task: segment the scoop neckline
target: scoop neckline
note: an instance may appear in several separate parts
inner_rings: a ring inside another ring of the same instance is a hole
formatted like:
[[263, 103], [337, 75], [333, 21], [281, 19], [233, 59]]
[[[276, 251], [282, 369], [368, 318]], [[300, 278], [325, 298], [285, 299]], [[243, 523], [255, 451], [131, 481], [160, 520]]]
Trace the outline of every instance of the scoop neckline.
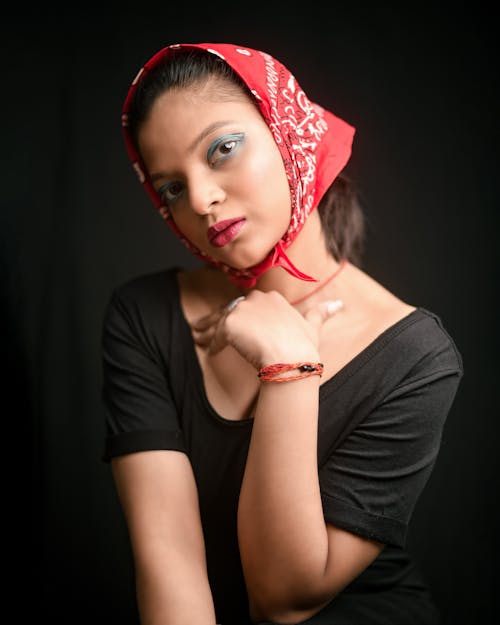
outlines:
[[[413, 310], [380, 333], [377, 337], [350, 360], [331, 377], [320, 385], [319, 390], [320, 401], [337, 389], [362, 367], [396, 335], [418, 320], [421, 316], [430, 314], [423, 306], [417, 306]], [[182, 269], [176, 268], [172, 271], [175, 290], [175, 308], [187, 337], [187, 342], [189, 346], [189, 355], [195, 368], [199, 384], [198, 389], [206, 407], [218, 422], [231, 426], [242, 427], [253, 423], [254, 417], [238, 420], [228, 419], [219, 414], [211, 404], [207, 395], [203, 373], [196, 351], [190, 327], [181, 305], [179, 284], [177, 278], [177, 273]]]

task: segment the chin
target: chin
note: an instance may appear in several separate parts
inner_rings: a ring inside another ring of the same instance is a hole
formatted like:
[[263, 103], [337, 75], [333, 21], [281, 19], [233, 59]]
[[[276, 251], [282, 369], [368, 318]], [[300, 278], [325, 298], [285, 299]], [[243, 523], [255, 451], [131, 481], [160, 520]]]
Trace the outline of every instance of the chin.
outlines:
[[229, 260], [223, 261], [235, 269], [242, 270], [248, 269], [258, 265], [266, 259], [273, 249], [274, 245], [272, 247], [267, 249], [267, 251], [258, 253], [249, 254], [234, 255]]

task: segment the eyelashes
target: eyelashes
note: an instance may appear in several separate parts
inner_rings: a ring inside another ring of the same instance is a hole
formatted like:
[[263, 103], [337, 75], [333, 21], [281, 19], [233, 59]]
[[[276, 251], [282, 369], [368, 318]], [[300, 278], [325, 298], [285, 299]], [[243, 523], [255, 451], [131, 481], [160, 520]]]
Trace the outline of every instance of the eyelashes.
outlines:
[[[208, 148], [206, 157], [208, 165], [212, 168], [216, 168], [229, 159], [235, 156], [245, 141], [245, 137], [244, 133], [231, 133], [217, 138]], [[162, 184], [157, 190], [163, 202], [170, 207], [182, 196], [185, 190], [185, 183], [179, 180], [174, 180]]]
[[171, 206], [175, 201], [182, 194], [183, 188], [183, 184], [179, 181], [174, 181], [161, 185], [157, 190], [158, 194], [160, 195], [161, 199], [167, 206]]
[[215, 166], [237, 153], [244, 141], [244, 133], [232, 133], [221, 137], [214, 141], [209, 148], [207, 154], [207, 160], [210, 166]]

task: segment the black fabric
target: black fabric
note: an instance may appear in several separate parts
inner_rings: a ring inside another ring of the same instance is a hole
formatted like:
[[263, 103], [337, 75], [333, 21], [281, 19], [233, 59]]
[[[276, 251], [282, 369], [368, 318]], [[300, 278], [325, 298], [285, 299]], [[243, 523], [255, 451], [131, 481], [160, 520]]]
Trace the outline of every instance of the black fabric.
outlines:
[[[389, 328], [320, 388], [318, 466], [325, 521], [360, 535], [375, 539], [387, 545], [379, 557], [332, 602], [306, 623], [310, 624], [337, 623], [353, 624], [383, 623], [433, 625], [438, 621], [425, 584], [404, 548], [408, 524], [420, 494], [430, 476], [439, 449], [443, 427], [463, 373], [461, 356], [437, 315], [420, 307]], [[176, 275], [177, 267], [133, 278], [114, 290], [104, 315], [102, 339], [103, 359], [102, 395], [108, 415], [103, 461], [108, 462], [119, 454], [156, 449], [173, 449], [185, 452], [190, 458], [198, 488], [207, 555], [207, 565], [219, 624], [232, 625], [251, 623], [247, 613], [247, 598], [239, 556], [236, 525], [238, 497], [253, 424], [252, 420], [230, 421], [215, 412], [204, 393], [203, 379], [188, 325], [181, 310]], [[380, 604], [388, 603], [381, 618]]]

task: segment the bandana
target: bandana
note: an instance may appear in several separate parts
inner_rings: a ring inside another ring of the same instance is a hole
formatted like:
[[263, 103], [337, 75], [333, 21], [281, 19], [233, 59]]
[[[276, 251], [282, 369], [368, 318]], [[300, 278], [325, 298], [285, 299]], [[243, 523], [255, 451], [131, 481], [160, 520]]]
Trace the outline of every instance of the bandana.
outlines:
[[[345, 166], [350, 157], [355, 129], [340, 118], [308, 99], [295, 78], [285, 66], [267, 53], [246, 47], [219, 43], [200, 43], [196, 44], [174, 44], [160, 50], [144, 64], [131, 84], [123, 106], [122, 123], [127, 151], [139, 179], [161, 215], [184, 244], [193, 254], [223, 270], [234, 283], [243, 288], [252, 288], [260, 276], [272, 267], [279, 266], [298, 279], [312, 281], [316, 279], [303, 273], [291, 262], [285, 251], [297, 237], [310, 213], [315, 209], [325, 192]], [[271, 132], [282, 157], [289, 185], [291, 198], [291, 219], [287, 231], [262, 262], [245, 269], [238, 269], [212, 259], [188, 240], [178, 228], [148, 177], [146, 170], [134, 146], [127, 127], [128, 109], [135, 90], [142, 77], [167, 57], [173, 51], [180, 48], [187, 49], [194, 48], [203, 49], [222, 58], [240, 76], [252, 93]]]

